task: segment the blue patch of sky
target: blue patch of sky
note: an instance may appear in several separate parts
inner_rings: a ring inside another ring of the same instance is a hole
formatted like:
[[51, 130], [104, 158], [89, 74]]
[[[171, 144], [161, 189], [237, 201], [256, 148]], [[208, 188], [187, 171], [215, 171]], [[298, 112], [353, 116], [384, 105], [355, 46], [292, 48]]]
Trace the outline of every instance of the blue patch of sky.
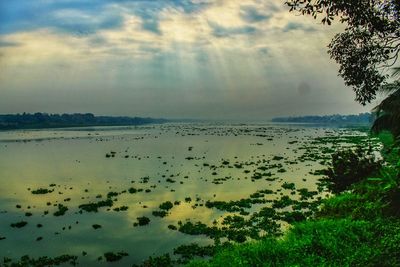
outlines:
[[[117, 14], [108, 13], [103, 15], [102, 11], [106, 1], [102, 0], [91, 1], [90, 5], [85, 1], [64, 1], [62, 0], [58, 2], [54, 1], [46, 2], [39, 0], [35, 1], [27, 0], [15, 0], [11, 1], [0, 1], [0, 34], [5, 34], [22, 31], [27, 31], [45, 28], [55, 28], [62, 31], [69, 32], [92, 32], [102, 28], [112, 28], [120, 26], [123, 18]], [[71, 16], [64, 18], [58, 18], [53, 15], [57, 12], [65, 10], [80, 12], [97, 19], [89, 19], [75, 18]]]
[[[119, 5], [130, 8], [133, 13], [139, 16], [143, 19], [142, 29], [157, 33], [159, 33], [158, 13], [165, 7], [170, 7], [182, 10], [184, 12], [189, 13], [194, 12], [208, 5], [204, 3], [193, 3], [189, 0], [165, 0], [161, 1], [149, 0], [94, 0], [90, 1], [76, 0], [54, 0], [50, 1], [38, 0], [14, 0], [10, 1], [0, 0], [0, 34], [6, 34], [21, 31], [28, 31], [43, 28], [55, 28], [61, 31], [78, 33], [83, 32], [90, 33], [102, 29], [116, 28], [121, 26], [123, 18], [121, 13], [117, 10], [108, 9], [113, 5]], [[78, 16], [75, 20], [73, 17], [64, 19], [55, 17], [53, 13], [64, 10], [74, 11], [83, 13], [96, 19], [90, 20], [80, 19]]]

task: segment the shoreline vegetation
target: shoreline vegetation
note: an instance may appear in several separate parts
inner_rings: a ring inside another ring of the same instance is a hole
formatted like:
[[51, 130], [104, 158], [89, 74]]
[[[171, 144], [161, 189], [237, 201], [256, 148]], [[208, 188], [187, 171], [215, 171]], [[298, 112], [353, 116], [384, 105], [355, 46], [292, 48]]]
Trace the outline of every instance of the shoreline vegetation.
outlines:
[[[189, 119], [173, 119], [142, 117], [116, 116], [96, 116], [91, 113], [57, 114], [50, 114], [38, 112], [39, 113], [5, 114], [0, 114], [0, 131], [4, 130], [37, 129], [47, 129], [77, 127], [104, 126], [134, 126], [150, 124], [158, 124], [172, 122], [204, 122], [207, 120]], [[361, 113], [357, 115], [341, 115], [337, 114], [320, 116], [316, 115], [285, 117], [280, 117], [272, 118], [270, 122], [285, 123], [301, 123], [327, 125], [325, 124], [344, 126], [371, 125], [373, 121], [373, 115], [370, 113]]]
[[75, 127], [98, 126], [132, 126], [158, 123], [167, 123], [169, 120], [161, 118], [116, 116], [96, 116], [91, 113], [58, 114], [36, 113], [33, 114], [23, 113], [21, 114], [10, 114], [0, 115], [0, 130], [34, 129], [58, 128]]
[[364, 124], [371, 125], [374, 120], [373, 113], [361, 113], [357, 115], [338, 115], [340, 114], [319, 116], [315, 115], [302, 116], [280, 117], [272, 118], [272, 122], [286, 123], [307, 123], [330, 124], [340, 124], [344, 125], [353, 124]]

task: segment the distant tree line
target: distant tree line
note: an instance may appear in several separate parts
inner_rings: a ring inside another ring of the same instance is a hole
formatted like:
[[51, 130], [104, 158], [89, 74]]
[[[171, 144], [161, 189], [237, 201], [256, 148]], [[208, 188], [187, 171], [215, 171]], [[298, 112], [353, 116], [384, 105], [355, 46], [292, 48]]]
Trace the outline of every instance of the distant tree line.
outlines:
[[335, 114], [337, 115], [314, 116], [308, 116], [286, 117], [279, 117], [271, 119], [274, 122], [282, 122], [305, 123], [320, 123], [324, 124], [328, 123], [337, 124], [371, 124], [374, 119], [372, 113], [362, 113], [357, 115], [343, 115]]
[[87, 126], [112, 126], [135, 125], [140, 125], [152, 123], [163, 123], [167, 121], [166, 119], [145, 118], [137, 117], [129, 117], [121, 116], [117, 117], [109, 116], [96, 116], [90, 113], [80, 114], [82, 113], [68, 114], [58, 114], [36, 113], [32, 114], [28, 113], [24, 113], [20, 114], [12, 114], [0, 115], [0, 130], [15, 129], [42, 128], [76, 127]]

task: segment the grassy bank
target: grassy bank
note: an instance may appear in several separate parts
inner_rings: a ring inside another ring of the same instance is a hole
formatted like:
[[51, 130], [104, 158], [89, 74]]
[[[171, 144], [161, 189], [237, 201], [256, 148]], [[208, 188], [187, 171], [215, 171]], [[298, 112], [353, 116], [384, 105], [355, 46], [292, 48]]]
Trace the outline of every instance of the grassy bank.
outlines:
[[383, 159], [376, 159], [372, 153], [366, 148], [355, 151], [342, 151], [334, 154], [331, 166], [322, 182], [328, 190], [333, 191], [335, 195], [323, 201], [313, 218], [293, 225], [287, 233], [281, 238], [269, 238], [244, 244], [234, 245], [218, 251], [211, 259], [193, 261], [187, 265], [193, 267], [220, 266], [400, 266], [400, 170], [399, 146], [395, 145], [390, 135], [384, 134], [379, 137], [384, 145], [382, 152]]
[[219, 253], [208, 262], [202, 261], [193, 262], [188, 266], [295, 266], [395, 266], [399, 265], [400, 252], [399, 248], [400, 236], [400, 225], [398, 221], [392, 220], [378, 220], [374, 221], [343, 219], [321, 219], [308, 221], [295, 225], [282, 240], [268, 239], [261, 241], [237, 246]]

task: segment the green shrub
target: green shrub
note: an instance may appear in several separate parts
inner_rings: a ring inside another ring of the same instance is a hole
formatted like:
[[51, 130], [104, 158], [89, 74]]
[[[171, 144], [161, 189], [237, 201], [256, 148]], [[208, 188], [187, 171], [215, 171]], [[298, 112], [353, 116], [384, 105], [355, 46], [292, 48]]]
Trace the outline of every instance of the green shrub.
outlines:
[[365, 151], [359, 146], [356, 150], [351, 149], [339, 151], [332, 155], [332, 166], [326, 172], [327, 177], [322, 181], [326, 182], [328, 187], [332, 192], [337, 193], [350, 189], [350, 186], [378, 173], [382, 165], [381, 161], [378, 161], [372, 151]]

